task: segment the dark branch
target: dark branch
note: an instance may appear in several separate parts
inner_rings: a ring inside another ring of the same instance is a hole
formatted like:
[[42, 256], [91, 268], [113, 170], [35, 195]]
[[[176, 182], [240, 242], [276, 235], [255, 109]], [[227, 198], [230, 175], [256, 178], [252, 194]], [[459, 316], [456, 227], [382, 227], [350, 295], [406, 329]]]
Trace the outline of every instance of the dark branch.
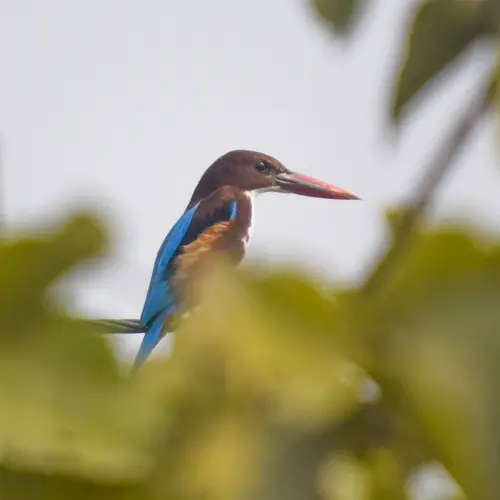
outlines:
[[426, 172], [416, 192], [414, 199], [409, 202], [404, 214], [396, 227], [393, 245], [368, 279], [363, 288], [363, 293], [368, 294], [378, 289], [380, 285], [392, 271], [399, 260], [410, 244], [413, 230], [420, 220], [446, 175], [451, 171], [454, 160], [462, 149], [476, 126], [488, 108], [496, 87], [496, 78], [490, 76], [486, 84], [482, 85], [479, 93], [470, 106], [464, 113], [429, 165], [424, 171]]

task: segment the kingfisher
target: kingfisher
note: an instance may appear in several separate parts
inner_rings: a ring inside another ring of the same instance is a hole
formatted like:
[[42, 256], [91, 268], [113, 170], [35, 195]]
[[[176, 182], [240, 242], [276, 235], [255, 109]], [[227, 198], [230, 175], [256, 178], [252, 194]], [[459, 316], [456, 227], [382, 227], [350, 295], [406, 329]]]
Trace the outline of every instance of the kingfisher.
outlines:
[[222, 155], [205, 171], [197, 185], [185, 210], [165, 238], [157, 254], [139, 324], [133, 320], [102, 321], [110, 325], [122, 325], [121, 333], [144, 332], [144, 336], [133, 366], [133, 372], [146, 360], [171, 326], [174, 315], [179, 312], [186, 285], [196, 279], [199, 269], [213, 257], [218, 255], [229, 258], [232, 264], [238, 265], [243, 258], [252, 234], [254, 214], [254, 202], [257, 195], [268, 192], [287, 193], [319, 198], [346, 200], [360, 200], [357, 196], [345, 190], [308, 176], [291, 171], [275, 158], [259, 152], [246, 150], [235, 150]]

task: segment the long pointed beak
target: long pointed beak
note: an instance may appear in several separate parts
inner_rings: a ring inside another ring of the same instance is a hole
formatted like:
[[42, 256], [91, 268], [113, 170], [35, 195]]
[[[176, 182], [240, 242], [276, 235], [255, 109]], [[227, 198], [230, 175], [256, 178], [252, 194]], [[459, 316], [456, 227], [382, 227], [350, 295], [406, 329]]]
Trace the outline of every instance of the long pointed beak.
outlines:
[[353, 194], [345, 190], [308, 176], [301, 174], [291, 172], [276, 175], [276, 181], [282, 191], [310, 197], [347, 200], [360, 200], [360, 198]]

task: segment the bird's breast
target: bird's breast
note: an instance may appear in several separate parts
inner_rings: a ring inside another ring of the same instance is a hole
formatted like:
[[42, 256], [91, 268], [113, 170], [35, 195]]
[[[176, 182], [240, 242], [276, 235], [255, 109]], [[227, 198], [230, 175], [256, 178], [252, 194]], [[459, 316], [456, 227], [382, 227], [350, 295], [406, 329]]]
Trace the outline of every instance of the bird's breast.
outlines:
[[234, 218], [216, 223], [207, 228], [192, 242], [182, 247], [182, 251], [177, 257], [175, 263], [175, 281], [183, 288], [185, 283], [191, 281], [201, 272], [203, 267], [210, 266], [214, 259], [222, 257], [231, 261], [234, 265], [238, 265], [244, 257], [246, 248], [251, 238], [253, 225], [253, 198], [250, 194], [239, 192], [237, 200], [237, 208]]

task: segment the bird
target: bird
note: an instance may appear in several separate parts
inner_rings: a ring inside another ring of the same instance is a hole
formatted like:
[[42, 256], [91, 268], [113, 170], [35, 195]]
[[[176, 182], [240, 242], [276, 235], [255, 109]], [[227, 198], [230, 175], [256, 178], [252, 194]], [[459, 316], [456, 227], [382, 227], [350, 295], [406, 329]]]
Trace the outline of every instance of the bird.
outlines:
[[156, 256], [140, 320], [101, 320], [96, 322], [110, 329], [114, 328], [116, 333], [145, 333], [132, 367], [133, 372], [143, 364], [172, 325], [172, 321], [182, 306], [183, 297], [189, 284], [196, 281], [199, 270], [214, 257], [219, 255], [229, 259], [232, 265], [238, 266], [244, 256], [252, 234], [254, 218], [254, 204], [257, 196], [267, 192], [296, 194], [310, 197], [341, 200], [359, 200], [360, 198], [348, 191], [306, 175], [292, 171], [275, 158], [263, 153], [247, 150], [236, 150], [226, 153], [209, 166], [200, 179], [184, 211], [165, 238]]

